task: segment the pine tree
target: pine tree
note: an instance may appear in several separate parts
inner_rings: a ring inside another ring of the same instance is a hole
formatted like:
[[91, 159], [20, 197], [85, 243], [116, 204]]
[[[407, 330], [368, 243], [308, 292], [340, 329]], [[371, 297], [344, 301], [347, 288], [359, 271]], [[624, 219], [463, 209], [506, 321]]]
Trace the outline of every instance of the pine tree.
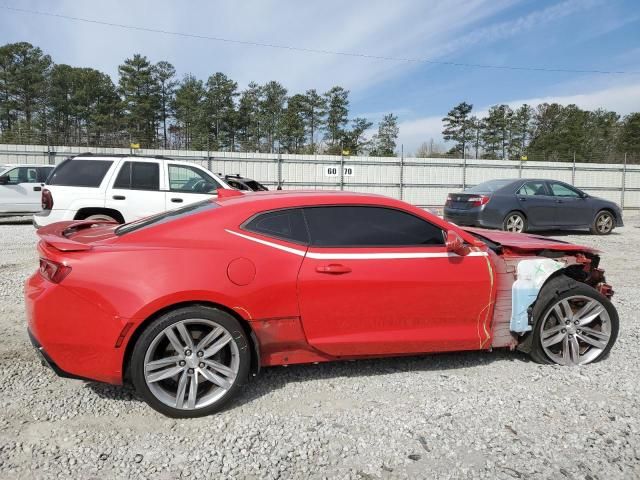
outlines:
[[282, 120], [280, 129], [281, 145], [284, 151], [288, 153], [299, 153], [303, 150], [305, 142], [305, 118], [304, 114], [305, 108], [305, 95], [297, 94], [289, 98], [287, 104]]
[[239, 140], [241, 151], [254, 152], [260, 151], [261, 126], [260, 121], [260, 107], [263, 94], [263, 88], [254, 82], [250, 82], [247, 88], [241, 93], [238, 108], [238, 117], [237, 121], [239, 132]]
[[328, 141], [328, 153], [339, 154], [342, 149], [340, 144], [346, 127], [348, 122], [349, 92], [341, 87], [335, 86], [323, 95], [326, 105], [326, 121], [325, 125], [326, 131], [325, 137]]
[[640, 160], [640, 113], [632, 113], [624, 117], [620, 130], [618, 142], [618, 150], [621, 152], [634, 155]]
[[303, 104], [303, 116], [306, 127], [309, 133], [309, 137], [310, 153], [316, 153], [316, 145], [315, 141], [317, 131], [323, 127], [326, 113], [326, 99], [319, 95], [315, 89], [311, 89], [306, 91]]
[[207, 89], [204, 105], [204, 112], [207, 123], [208, 132], [212, 140], [210, 148], [216, 150], [223, 149], [234, 151], [236, 138], [235, 97], [238, 96], [237, 87], [237, 83], [229, 78], [220, 71], [209, 77], [206, 85]]
[[176, 91], [172, 106], [177, 124], [174, 130], [179, 138], [179, 144], [185, 148], [201, 149], [206, 147], [207, 138], [203, 112], [203, 105], [206, 92], [202, 81], [197, 79], [191, 75], [186, 75], [182, 81]]
[[398, 117], [391, 113], [389, 113], [383, 117], [382, 121], [378, 125], [378, 133], [372, 138], [373, 149], [370, 154], [373, 156], [395, 156], [396, 143], [399, 132], [397, 121]]
[[351, 128], [344, 132], [342, 144], [343, 144], [343, 148], [349, 151], [351, 155], [362, 155], [368, 148], [371, 142], [365, 137], [366, 131], [370, 129], [373, 124], [365, 118], [357, 117], [351, 121]]
[[155, 78], [159, 85], [160, 102], [161, 110], [160, 115], [163, 128], [163, 148], [167, 149], [167, 120], [171, 113], [171, 107], [177, 83], [175, 79], [176, 72], [174, 66], [168, 62], [164, 61], [159, 61], [154, 68]]
[[154, 147], [156, 142], [156, 126], [160, 116], [160, 94], [158, 85], [155, 78], [153, 66], [146, 57], [136, 53], [133, 58], [127, 59], [118, 69], [120, 75], [119, 86], [124, 106], [129, 135], [132, 141], [141, 143], [145, 147]]
[[260, 123], [262, 126], [262, 131], [265, 136], [265, 141], [266, 151], [271, 152], [275, 152], [275, 143], [280, 140], [280, 129], [285, 105], [287, 98], [287, 91], [282, 85], [275, 81], [269, 81], [262, 89], [262, 97], [259, 104], [260, 114]]
[[470, 127], [469, 120], [473, 105], [462, 102], [449, 111], [446, 117], [442, 119], [444, 123], [444, 128], [442, 133], [445, 141], [451, 141], [455, 142], [454, 146], [451, 150], [452, 153], [466, 154], [466, 149], [470, 139]]

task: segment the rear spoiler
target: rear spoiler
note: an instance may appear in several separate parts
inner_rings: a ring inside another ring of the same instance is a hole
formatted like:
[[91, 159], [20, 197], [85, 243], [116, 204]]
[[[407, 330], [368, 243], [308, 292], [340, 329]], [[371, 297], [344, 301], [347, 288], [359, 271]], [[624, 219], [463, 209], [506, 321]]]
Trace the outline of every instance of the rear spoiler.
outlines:
[[73, 251], [86, 251], [92, 249], [91, 245], [69, 239], [68, 235], [84, 229], [90, 228], [94, 225], [99, 224], [114, 223], [110, 222], [89, 220], [90, 221], [74, 221], [58, 222], [41, 228], [36, 231], [42, 241], [60, 251], [68, 252]]

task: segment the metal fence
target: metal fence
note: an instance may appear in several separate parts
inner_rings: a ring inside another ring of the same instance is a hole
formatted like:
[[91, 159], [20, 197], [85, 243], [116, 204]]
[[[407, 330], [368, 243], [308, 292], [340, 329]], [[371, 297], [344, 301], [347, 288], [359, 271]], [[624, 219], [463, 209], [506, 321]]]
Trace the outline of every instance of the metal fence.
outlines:
[[27, 163], [56, 164], [70, 156], [85, 152], [108, 154], [160, 155], [183, 161], [195, 162], [216, 173], [237, 174], [255, 179], [270, 187], [295, 188], [334, 189], [381, 194], [402, 199], [420, 207], [437, 207], [443, 205], [448, 192], [460, 190], [491, 179], [535, 177], [561, 180], [593, 194], [616, 202], [626, 209], [640, 209], [640, 165], [624, 162], [620, 164], [469, 159], [384, 157], [350, 157], [326, 155], [307, 155], [217, 152], [149, 149], [133, 150], [125, 148], [114, 148], [18, 145], [0, 144], [0, 163]]

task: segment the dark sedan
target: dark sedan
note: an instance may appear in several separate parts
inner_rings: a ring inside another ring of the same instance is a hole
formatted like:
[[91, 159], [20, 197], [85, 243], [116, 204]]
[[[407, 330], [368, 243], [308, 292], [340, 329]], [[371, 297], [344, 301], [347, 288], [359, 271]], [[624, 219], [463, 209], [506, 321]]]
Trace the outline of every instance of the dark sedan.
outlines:
[[513, 232], [558, 229], [589, 229], [592, 233], [602, 235], [609, 234], [614, 228], [623, 226], [622, 210], [616, 203], [590, 195], [566, 183], [554, 180], [536, 179], [501, 179], [484, 182], [460, 193], [449, 193], [444, 209], [444, 218], [448, 221], [461, 225], [500, 229]]

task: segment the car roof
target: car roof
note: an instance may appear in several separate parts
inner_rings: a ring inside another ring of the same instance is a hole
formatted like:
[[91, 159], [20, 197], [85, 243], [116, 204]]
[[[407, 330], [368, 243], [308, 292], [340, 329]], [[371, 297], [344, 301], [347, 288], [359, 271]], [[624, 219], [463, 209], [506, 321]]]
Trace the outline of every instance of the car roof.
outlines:
[[307, 206], [332, 205], [354, 205], [361, 204], [386, 206], [407, 209], [417, 208], [404, 202], [381, 195], [367, 193], [326, 190], [270, 190], [272, 191], [249, 192], [227, 197], [220, 197], [214, 201], [223, 206], [233, 206], [242, 209], [260, 211], [282, 208], [287, 208]]
[[47, 167], [52, 168], [56, 165], [27, 163], [21, 164], [9, 163], [11, 164], [4, 164], [0, 165], [0, 168], [4, 169], [5, 168], [26, 167]]

